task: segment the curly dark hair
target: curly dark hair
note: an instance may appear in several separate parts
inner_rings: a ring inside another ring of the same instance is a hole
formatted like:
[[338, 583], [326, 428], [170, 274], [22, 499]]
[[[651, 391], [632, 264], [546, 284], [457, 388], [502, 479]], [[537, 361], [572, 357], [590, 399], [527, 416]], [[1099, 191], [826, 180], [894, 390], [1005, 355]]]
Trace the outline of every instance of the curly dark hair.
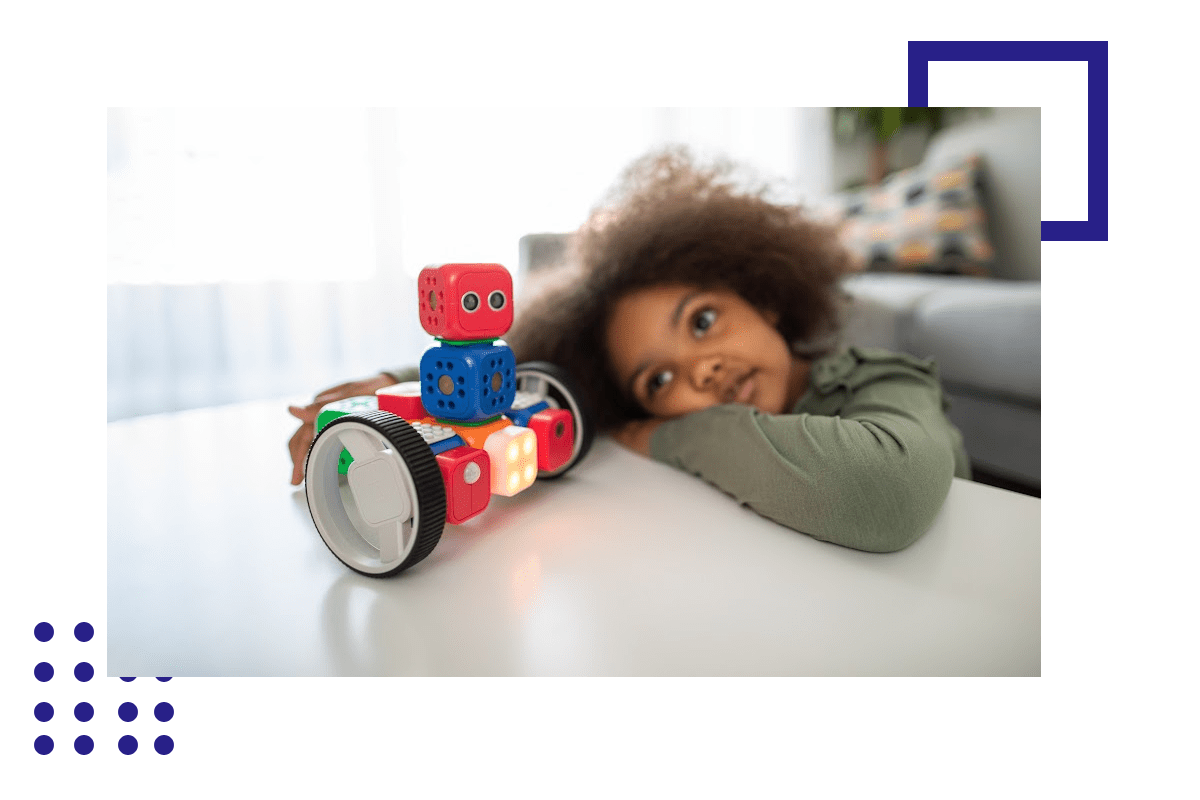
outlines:
[[839, 280], [849, 268], [849, 256], [838, 243], [834, 229], [807, 218], [799, 206], [767, 201], [768, 184], [746, 189], [738, 185], [736, 165], [722, 159], [701, 166], [686, 148], [675, 147], [646, 154], [628, 167], [605, 199], [571, 238], [572, 281], [540, 295], [521, 310], [507, 338], [519, 361], [546, 360], [567, 369], [593, 414], [596, 430], [604, 431], [648, 414], [623, 392], [615, 378], [606, 350], [606, 331], [615, 303], [627, 294], [651, 286], [673, 284], [734, 291], [753, 306], [778, 315], [777, 329], [788, 343], [819, 343], [808, 355], [819, 353], [821, 340], [837, 330], [841, 296]]

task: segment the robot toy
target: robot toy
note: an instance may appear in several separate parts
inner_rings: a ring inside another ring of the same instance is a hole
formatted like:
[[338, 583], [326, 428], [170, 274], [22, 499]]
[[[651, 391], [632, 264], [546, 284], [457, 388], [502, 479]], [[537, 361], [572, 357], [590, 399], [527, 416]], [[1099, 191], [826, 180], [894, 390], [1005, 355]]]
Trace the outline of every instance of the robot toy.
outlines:
[[511, 276], [502, 265], [457, 263], [426, 267], [417, 278], [421, 327], [436, 339], [420, 359], [420, 380], [387, 387], [370, 396], [350, 398], [326, 405], [320, 412], [305, 466], [306, 497], [313, 522], [326, 545], [343, 564], [364, 575], [383, 577], [399, 573], [424, 559], [437, 545], [445, 525], [462, 523], [484, 512], [493, 494], [513, 497], [537, 480], [560, 477], [580, 461], [590, 447], [593, 433], [569, 379], [561, 369], [542, 361], [516, 365], [512, 350], [501, 339], [513, 321]]

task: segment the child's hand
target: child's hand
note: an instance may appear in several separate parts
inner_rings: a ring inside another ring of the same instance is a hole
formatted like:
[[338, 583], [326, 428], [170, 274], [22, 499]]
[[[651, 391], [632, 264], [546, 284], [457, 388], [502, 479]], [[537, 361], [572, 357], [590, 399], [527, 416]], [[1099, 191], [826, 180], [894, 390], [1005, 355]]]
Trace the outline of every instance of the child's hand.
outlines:
[[612, 437], [620, 444], [632, 450], [648, 457], [650, 456], [650, 440], [653, 433], [665, 420], [661, 419], [649, 419], [632, 421], [611, 433]]
[[328, 403], [351, 397], [373, 395], [378, 389], [395, 384], [395, 380], [387, 375], [382, 374], [372, 378], [348, 382], [326, 389], [317, 394], [313, 402], [305, 406], [289, 406], [287, 411], [303, 422], [289, 440], [288, 447], [293, 463], [292, 485], [299, 485], [303, 479], [303, 472], [306, 455], [315, 435], [315, 422], [321, 408]]

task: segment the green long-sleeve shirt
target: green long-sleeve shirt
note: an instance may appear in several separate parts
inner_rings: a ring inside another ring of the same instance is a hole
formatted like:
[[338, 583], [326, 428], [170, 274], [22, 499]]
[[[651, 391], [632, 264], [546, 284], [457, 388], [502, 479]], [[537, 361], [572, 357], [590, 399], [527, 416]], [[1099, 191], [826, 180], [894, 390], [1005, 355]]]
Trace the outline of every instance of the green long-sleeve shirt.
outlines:
[[969, 466], [961, 435], [945, 416], [946, 406], [934, 363], [879, 349], [853, 348], [813, 363], [809, 389], [789, 414], [769, 415], [745, 405], [722, 405], [663, 423], [651, 437], [652, 457], [701, 477], [764, 516], [816, 538], [866, 551], [889, 552], [908, 546], [929, 528], [948, 494], [952, 476], [970, 477]]

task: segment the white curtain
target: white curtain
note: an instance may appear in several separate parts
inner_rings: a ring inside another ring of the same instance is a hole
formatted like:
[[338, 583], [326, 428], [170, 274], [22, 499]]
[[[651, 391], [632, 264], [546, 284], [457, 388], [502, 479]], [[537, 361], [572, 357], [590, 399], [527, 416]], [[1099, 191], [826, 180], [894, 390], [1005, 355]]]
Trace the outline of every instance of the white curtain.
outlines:
[[416, 361], [429, 340], [416, 320], [412, 277], [427, 263], [468, 260], [499, 261], [515, 269], [518, 239], [526, 233], [570, 230], [578, 225], [627, 163], [655, 146], [685, 142], [702, 154], [726, 155], [777, 181], [787, 195], [812, 201], [829, 192], [831, 135], [827, 109], [513, 108], [505, 109], [237, 110], [109, 110], [108, 419], [264, 398], [301, 398], [335, 382]]

